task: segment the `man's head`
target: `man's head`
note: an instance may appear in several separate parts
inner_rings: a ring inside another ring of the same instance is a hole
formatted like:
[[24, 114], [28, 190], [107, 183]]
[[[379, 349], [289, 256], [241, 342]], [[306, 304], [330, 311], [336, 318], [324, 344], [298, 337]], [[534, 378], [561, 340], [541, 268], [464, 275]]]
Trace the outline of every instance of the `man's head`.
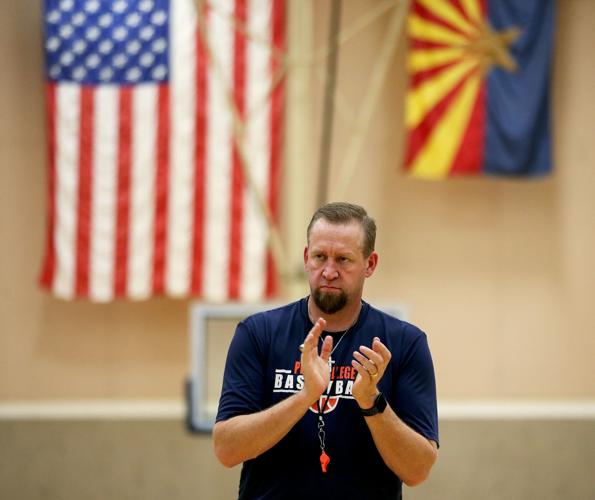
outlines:
[[312, 228], [318, 220], [323, 219], [332, 224], [344, 225], [354, 222], [360, 223], [363, 233], [362, 250], [364, 257], [368, 257], [374, 250], [376, 234], [376, 225], [374, 219], [368, 215], [365, 209], [359, 205], [343, 202], [333, 202], [320, 207], [313, 215], [307, 229], [307, 241], [310, 242], [310, 236]]
[[305, 268], [308, 274], [312, 298], [319, 309], [326, 314], [332, 314], [342, 310], [347, 306], [358, 307], [362, 296], [364, 280], [372, 274], [376, 266], [378, 257], [374, 250], [376, 227], [374, 221], [361, 206], [346, 203], [330, 203], [315, 211], [307, 230], [308, 245], [304, 252]]

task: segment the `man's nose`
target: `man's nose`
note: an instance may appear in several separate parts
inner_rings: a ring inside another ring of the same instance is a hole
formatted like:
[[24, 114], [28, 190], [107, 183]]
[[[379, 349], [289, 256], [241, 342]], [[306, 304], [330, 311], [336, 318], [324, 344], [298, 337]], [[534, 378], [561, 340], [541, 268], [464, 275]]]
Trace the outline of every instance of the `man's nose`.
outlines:
[[338, 271], [336, 266], [334, 262], [333, 262], [329, 259], [325, 264], [323, 271], [323, 277], [327, 280], [331, 280], [335, 279], [338, 275]]

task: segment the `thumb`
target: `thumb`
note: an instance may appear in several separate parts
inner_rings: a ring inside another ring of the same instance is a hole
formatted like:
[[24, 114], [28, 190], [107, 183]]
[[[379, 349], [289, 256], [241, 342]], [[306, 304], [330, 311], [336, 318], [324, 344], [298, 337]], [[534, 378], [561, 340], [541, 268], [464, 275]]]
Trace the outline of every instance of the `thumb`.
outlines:
[[324, 340], [322, 345], [320, 357], [326, 362], [329, 359], [333, 344], [333, 339], [331, 335], [327, 335]]

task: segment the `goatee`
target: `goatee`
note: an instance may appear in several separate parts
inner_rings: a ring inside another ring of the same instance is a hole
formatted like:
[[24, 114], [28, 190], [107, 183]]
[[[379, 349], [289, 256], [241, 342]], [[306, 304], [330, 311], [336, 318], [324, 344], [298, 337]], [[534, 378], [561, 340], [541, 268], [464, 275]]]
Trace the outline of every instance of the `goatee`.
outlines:
[[343, 290], [338, 293], [325, 293], [320, 291], [320, 289], [314, 289], [312, 296], [317, 307], [323, 312], [327, 314], [332, 314], [337, 312], [344, 308], [348, 300], [348, 296]]

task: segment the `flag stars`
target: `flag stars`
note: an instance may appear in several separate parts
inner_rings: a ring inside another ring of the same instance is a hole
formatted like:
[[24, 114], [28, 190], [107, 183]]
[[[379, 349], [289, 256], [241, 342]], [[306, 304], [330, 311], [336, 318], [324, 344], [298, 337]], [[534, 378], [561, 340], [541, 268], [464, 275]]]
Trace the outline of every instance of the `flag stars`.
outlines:
[[126, 48], [126, 52], [131, 55], [135, 55], [136, 54], [140, 51], [141, 47], [141, 43], [138, 40], [134, 40], [127, 43]]
[[72, 48], [73, 52], [79, 55], [83, 53], [86, 49], [87, 48], [87, 44], [84, 40], [80, 39], [78, 40], [77, 40], [73, 43]]
[[165, 66], [163, 65], [158, 65], [153, 69], [152, 73], [152, 77], [157, 80], [163, 80], [167, 75], [167, 70]]
[[147, 41], [151, 39], [154, 35], [155, 33], [155, 29], [151, 26], [144, 26], [139, 32], [139, 37], [143, 40]]
[[113, 38], [118, 41], [122, 41], [126, 38], [128, 34], [128, 30], [124, 27], [122, 26], [118, 26], [117, 28], [113, 30]]
[[116, 13], [120, 14], [124, 12], [127, 8], [128, 6], [126, 1], [124, 0], [118, 0], [113, 3], [112, 10]]
[[74, 61], [75, 57], [72, 53], [73, 52], [66, 51], [65, 53], [64, 51], [60, 57], [60, 63], [64, 66], [69, 66]]
[[99, 1], [97, 0], [91, 0], [85, 3], [84, 9], [89, 13], [95, 13], [99, 9], [100, 5]]
[[114, 70], [107, 66], [105, 67], [100, 69], [99, 72], [99, 79], [103, 82], [108, 82], [113, 78], [114, 74]]
[[82, 12], [77, 12], [77, 13], [73, 15], [71, 21], [74, 26], [79, 26], [83, 25], [86, 20], [86, 15]]
[[142, 0], [139, 4], [138, 9], [143, 12], [150, 12], [154, 7], [154, 2], [151, 0]]
[[111, 80], [114, 74], [114, 71], [109, 67], [105, 67], [101, 69], [99, 73], [99, 77], [101, 81], [106, 82]]
[[54, 65], [50, 67], [49, 72], [49, 76], [54, 79], [56, 79], [60, 76], [61, 72], [61, 67], [58, 65]]
[[85, 37], [90, 41], [95, 41], [100, 37], [101, 33], [100, 29], [96, 26], [92, 26], [86, 30]]
[[166, 40], [163, 38], [159, 38], [153, 42], [152, 47], [153, 51], [157, 53], [162, 53], [166, 50], [167, 46]]
[[126, 64], [128, 60], [127, 56], [124, 54], [120, 53], [113, 57], [112, 62], [113, 66], [117, 68], [123, 68]]
[[101, 42], [98, 47], [98, 51], [102, 54], [109, 54], [112, 50], [114, 46], [113, 42], [111, 40], [107, 39]]
[[60, 47], [61, 43], [60, 39], [57, 37], [51, 37], [47, 40], [46, 44], [46, 48], [51, 52], [54, 52]]
[[137, 13], [139, 12], [135, 12], [133, 13], [128, 15], [125, 22], [127, 26], [131, 27], [132, 28], [136, 27], [140, 24], [141, 20], [141, 15]]
[[138, 80], [141, 76], [142, 74], [141, 70], [137, 67], [131, 67], [126, 73], [126, 79], [133, 82]]
[[73, 8], [74, 4], [74, 1], [72, 0], [61, 0], [59, 4], [59, 8], [63, 11], [65, 12], [69, 11]]
[[98, 67], [101, 61], [101, 58], [96, 54], [92, 54], [87, 57], [87, 58], [85, 62], [86, 66], [91, 69], [94, 69]]
[[71, 37], [74, 32], [74, 28], [69, 24], [64, 24], [66, 25], [61, 26], [59, 30], [60, 37], [64, 39], [67, 39]]
[[151, 22], [156, 25], [159, 26], [163, 25], [166, 22], [167, 18], [167, 16], [163, 9], [152, 14], [151, 18]]
[[82, 81], [86, 75], [87, 73], [86, 69], [82, 66], [78, 66], [73, 70], [72, 74], [73, 78], [78, 81]]
[[142, 54], [139, 60], [141, 66], [146, 67], [144, 68], [151, 66], [155, 60], [155, 56], [151, 53], [147, 52]]
[[99, 26], [106, 28], [110, 26], [112, 24], [113, 20], [113, 15], [109, 13], [105, 13], [99, 17], [98, 22]]
[[46, 17], [47, 22], [51, 24], [55, 24], [59, 22], [61, 18], [61, 13], [56, 10], [52, 10], [54, 11], [50, 11]]
[[486, 73], [494, 66], [502, 68], [510, 72], [514, 72], [518, 70], [518, 65], [511, 52], [512, 47], [522, 32], [519, 28], [513, 27], [499, 32], [492, 29], [490, 25], [486, 22], [482, 22], [479, 28], [477, 36], [470, 41], [464, 48], [467, 53], [479, 59], [482, 74]]
[[124, 82], [128, 84], [141, 82], [162, 81], [170, 75], [167, 63], [169, 13], [165, 2], [150, 0], [111, 0], [103, 2], [99, 0], [55, 0], [44, 16], [47, 35], [45, 46], [47, 61], [47, 78], [80, 83], [113, 83]]

